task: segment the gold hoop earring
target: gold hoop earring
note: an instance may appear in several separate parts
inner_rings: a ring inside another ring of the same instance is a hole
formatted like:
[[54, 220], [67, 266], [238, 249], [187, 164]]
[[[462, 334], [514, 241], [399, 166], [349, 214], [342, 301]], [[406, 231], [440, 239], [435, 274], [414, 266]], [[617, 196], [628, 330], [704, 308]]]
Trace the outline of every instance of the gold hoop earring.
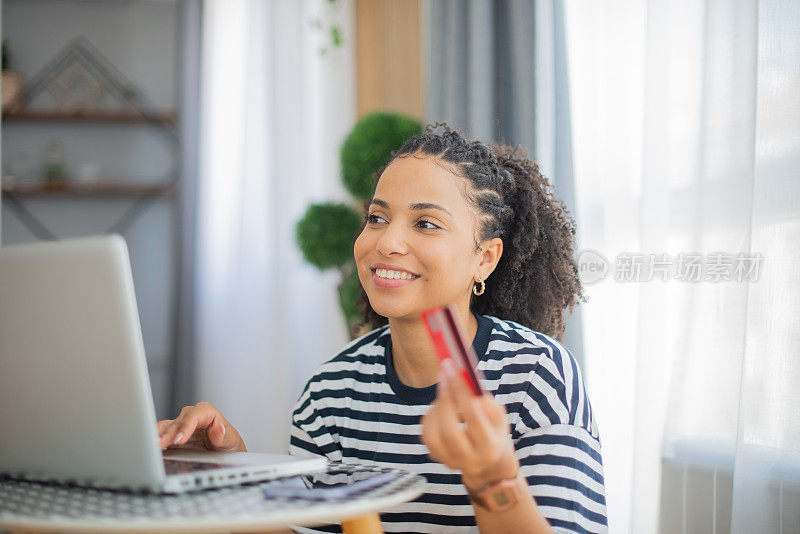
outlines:
[[[479, 296], [483, 294], [485, 290], [485, 283], [482, 279], [478, 279], [478, 281], [474, 282], [472, 290], [474, 295]], [[474, 284], [478, 284], [480, 285], [480, 289], [478, 290], [476, 285]]]

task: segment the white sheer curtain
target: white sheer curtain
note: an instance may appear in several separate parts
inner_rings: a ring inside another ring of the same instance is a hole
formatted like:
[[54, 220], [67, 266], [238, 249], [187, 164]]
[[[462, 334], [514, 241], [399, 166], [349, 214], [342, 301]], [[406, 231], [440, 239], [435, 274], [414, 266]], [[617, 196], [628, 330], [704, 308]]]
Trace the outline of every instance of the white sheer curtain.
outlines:
[[[342, 0], [333, 4], [320, 0], [296, 2], [251, 0], [207, 0], [204, 4], [201, 110], [201, 159], [198, 189], [196, 378], [198, 398], [216, 405], [242, 433], [250, 451], [285, 452], [288, 441], [288, 425], [292, 405], [313, 369], [347, 342], [345, 325], [337, 304], [336, 274], [322, 275], [304, 263], [294, 241], [294, 226], [309, 202], [345, 197], [339, 181], [338, 148], [355, 120], [354, 55], [354, 7], [352, 1]], [[333, 47], [328, 44], [331, 25], [338, 26], [343, 36], [343, 46]]]
[[742, 534], [749, 532], [779, 533], [800, 532], [800, 378], [800, 3], [761, 0], [758, 12], [758, 44], [755, 155], [751, 247], [764, 255], [763, 277], [749, 288], [746, 326], [745, 353], [742, 375], [733, 494], [733, 531]]
[[572, 103], [576, 185], [582, 268], [591, 280], [584, 315], [586, 375], [603, 441], [610, 529], [614, 532], [800, 532], [800, 356], [800, 130], [800, 3], [771, 0], [732, 2], [712, 0], [582, 2], [571, 0], [566, 7]]

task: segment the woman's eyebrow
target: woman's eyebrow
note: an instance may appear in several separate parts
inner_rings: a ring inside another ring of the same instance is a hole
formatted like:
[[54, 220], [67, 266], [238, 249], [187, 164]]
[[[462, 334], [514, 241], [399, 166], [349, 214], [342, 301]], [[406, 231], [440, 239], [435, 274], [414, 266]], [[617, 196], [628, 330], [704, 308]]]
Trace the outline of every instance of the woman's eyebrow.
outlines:
[[377, 198], [373, 198], [370, 202], [370, 205], [374, 204], [389, 210], [389, 207], [388, 203], [382, 200]]
[[439, 205], [431, 203], [415, 203], [410, 205], [410, 209], [416, 211], [420, 210], [433, 209], [441, 211], [447, 214], [452, 217], [452, 214], [445, 208]]
[[[441, 211], [447, 214], [452, 217], [452, 213], [445, 208], [437, 204], [431, 203], [426, 203], [413, 203], [408, 207], [413, 211], [419, 211], [429, 209], [433, 209]], [[389, 204], [385, 201], [378, 198], [374, 198], [369, 202], [371, 203], [389, 210]]]

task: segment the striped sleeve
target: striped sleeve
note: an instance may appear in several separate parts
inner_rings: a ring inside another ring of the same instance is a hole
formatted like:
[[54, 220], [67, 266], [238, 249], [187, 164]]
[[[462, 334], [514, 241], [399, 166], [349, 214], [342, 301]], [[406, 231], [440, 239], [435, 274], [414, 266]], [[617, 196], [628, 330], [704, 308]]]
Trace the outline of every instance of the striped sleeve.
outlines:
[[326, 456], [330, 461], [341, 461], [341, 449], [338, 443], [338, 439], [329, 431], [322, 418], [316, 409], [310, 393], [310, 387], [307, 385], [294, 407], [290, 429], [289, 453], [297, 456], [310, 455]]
[[[310, 380], [294, 407], [290, 429], [289, 454], [297, 456], [306, 456], [311, 455], [324, 456], [333, 461], [341, 461], [341, 453], [335, 438], [328, 430], [321, 415], [317, 411], [310, 393]], [[310, 528], [291, 525], [292, 531], [299, 534], [335, 533], [342, 533], [341, 525], [336, 524], [328, 524]]]
[[540, 510], [556, 532], [591, 533], [607, 532], [606, 506], [604, 492], [604, 480], [599, 435], [593, 420], [580, 371], [572, 355], [556, 341], [541, 334], [535, 335], [548, 349], [530, 373], [526, 389], [521, 401], [522, 408], [515, 426], [515, 446], [523, 475]]
[[556, 532], [598, 533], [607, 531], [604, 483], [598, 442], [583, 428], [573, 425], [558, 424], [532, 430], [517, 439], [515, 445], [523, 474], [540, 511], [548, 520]]
[[[330, 462], [343, 462], [342, 446], [339, 431], [346, 430], [348, 418], [341, 409], [327, 409], [327, 416], [323, 414], [327, 398], [328, 403], [334, 396], [346, 400], [349, 392], [346, 384], [356, 385], [361, 381], [369, 381], [372, 373], [364, 373], [358, 356], [371, 348], [374, 350], [378, 340], [387, 332], [388, 327], [383, 327], [374, 330], [351, 342], [335, 357], [321, 366], [307, 383], [293, 409], [290, 431], [289, 454], [296, 455], [313, 455], [326, 456]], [[337, 413], [342, 424], [336, 425]], [[380, 351], [384, 350], [381, 345]]]

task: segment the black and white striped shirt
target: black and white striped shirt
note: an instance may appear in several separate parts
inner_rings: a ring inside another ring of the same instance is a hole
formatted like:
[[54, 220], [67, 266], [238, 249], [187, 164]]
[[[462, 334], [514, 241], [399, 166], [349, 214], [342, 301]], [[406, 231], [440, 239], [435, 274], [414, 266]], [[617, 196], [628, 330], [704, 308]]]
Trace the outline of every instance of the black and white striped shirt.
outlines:
[[[385, 532], [477, 532], [473, 509], [458, 473], [428, 458], [428, 450], [420, 441], [421, 419], [435, 398], [435, 386], [417, 389], [401, 383], [392, 365], [390, 327], [381, 327], [350, 343], [339, 355], [321, 366], [308, 383], [295, 406], [292, 419], [290, 454], [322, 454], [330, 460], [401, 468], [421, 474], [428, 480], [425, 494], [380, 515]], [[482, 385], [506, 408], [521, 471], [540, 510], [557, 532], [607, 532], [602, 463], [599, 436], [579, 368], [571, 354], [556, 340], [515, 323], [477, 315], [479, 327], [473, 344], [480, 361], [478, 367], [486, 378]], [[300, 532], [341, 532], [339, 525]]]

